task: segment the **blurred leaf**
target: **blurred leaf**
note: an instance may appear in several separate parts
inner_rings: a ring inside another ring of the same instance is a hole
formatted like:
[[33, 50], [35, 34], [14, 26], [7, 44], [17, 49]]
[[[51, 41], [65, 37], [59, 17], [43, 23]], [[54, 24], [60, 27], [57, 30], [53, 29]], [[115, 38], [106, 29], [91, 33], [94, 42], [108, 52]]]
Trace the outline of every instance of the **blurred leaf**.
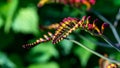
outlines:
[[63, 8], [63, 13], [66, 13], [64, 15], [68, 16], [75, 17], [79, 16], [80, 17], [85, 15], [86, 14], [85, 10], [86, 11], [85, 9], [84, 11], [73, 7], [71, 7], [67, 5], [66, 4]]
[[66, 55], [69, 54], [72, 47], [73, 43], [67, 40], [64, 40], [60, 42], [62, 47], [64, 51], [65, 56]]
[[5, 2], [0, 2], [0, 14], [6, 17], [7, 17], [7, 15], [9, 11], [9, 9], [7, 9], [11, 6], [8, 5], [11, 3]]
[[115, 59], [120, 61], [120, 54], [118, 53], [116, 54], [115, 55]]
[[11, 27], [13, 21], [13, 17], [17, 8], [18, 2], [18, 0], [10, 0], [8, 1], [9, 7], [8, 6], [9, 10], [8, 11], [10, 12], [7, 12], [6, 20], [5, 27], [5, 32], [8, 33]]
[[10, 34], [5, 34], [4, 32], [0, 32], [0, 49], [4, 49], [3, 50], [10, 46], [12, 42], [16, 41], [14, 39], [14, 35]]
[[19, 57], [21, 56], [15, 53], [10, 55], [9, 56], [10, 60], [15, 63], [16, 67], [19, 68], [23, 68], [23, 62], [21, 58]]
[[[59, 55], [57, 50], [56, 50], [54, 46], [56, 45], [54, 45], [50, 42], [45, 42], [47, 43], [42, 43], [36, 46], [32, 49], [31, 50], [29, 53], [31, 54], [28, 56], [30, 59], [31, 60], [29, 61], [40, 62], [45, 62], [49, 60], [50, 58], [54, 56], [54, 57], [58, 57], [58, 55]], [[35, 59], [32, 59], [30, 58], [34, 58]]]
[[[66, 55], [70, 53], [73, 43], [67, 40], [64, 40], [60, 42], [61, 45], [64, 50], [64, 54], [66, 54]], [[72, 39], [75, 37], [71, 35], [68, 37]]]
[[33, 64], [28, 67], [29, 68], [59, 68], [59, 65], [55, 62], [51, 62], [47, 63], [37, 64]]
[[115, 53], [110, 54], [110, 58], [114, 59], [115, 60], [120, 61], [120, 53], [119, 52], [115, 52]]
[[6, 55], [4, 53], [0, 52], [0, 67], [3, 68], [16, 68], [14, 63], [10, 61]]
[[32, 7], [27, 7], [29, 8], [24, 8], [20, 9], [18, 14], [14, 22], [12, 28], [13, 26], [13, 30], [16, 32], [19, 32], [24, 33], [37, 35], [39, 31], [38, 28], [38, 17], [36, 8]]
[[[117, 12], [115, 11], [119, 9], [115, 6], [114, 5], [113, 0], [112, 1], [110, 0], [97, 0], [95, 5], [92, 7], [96, 8], [94, 9], [100, 12], [101, 13], [105, 13], [103, 14], [111, 16], [115, 14]], [[118, 1], [116, 1], [116, 2], [117, 2]], [[103, 9], [103, 7], [104, 7], [104, 8]], [[111, 11], [111, 9], [112, 9], [112, 10]], [[112, 18], [113, 18], [114, 17], [112, 17]], [[115, 1], [115, 0], [114, 0], [114, 1]]]
[[[80, 47], [77, 47], [74, 52], [75, 52], [75, 53], [79, 58], [83, 67], [85, 67], [92, 53], [91, 53]], [[85, 46], [90, 48], [91, 49], [95, 50], [96, 47], [94, 43], [90, 41], [90, 40], [97, 41], [95, 39], [89, 36], [87, 38], [83, 38], [82, 36], [82, 40], [79, 41], [82, 42], [83, 46], [84, 44]], [[89, 38], [89, 41], [88, 39]]]
[[114, 1], [116, 0], [113, 0], [114, 4], [119, 7], [120, 7], [120, 0]]
[[1, 16], [0, 17], [0, 29], [3, 25], [3, 20]]

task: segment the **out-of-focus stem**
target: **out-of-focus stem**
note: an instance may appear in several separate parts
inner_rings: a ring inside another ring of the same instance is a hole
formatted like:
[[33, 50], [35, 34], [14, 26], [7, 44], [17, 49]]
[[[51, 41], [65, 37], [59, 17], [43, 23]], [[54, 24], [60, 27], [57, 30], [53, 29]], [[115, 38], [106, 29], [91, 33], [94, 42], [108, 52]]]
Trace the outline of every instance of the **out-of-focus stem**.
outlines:
[[106, 43], [99, 42], [93, 41], [88, 38], [85, 37], [81, 35], [76, 33], [77, 32], [73, 32], [74, 34], [78, 36], [78, 37], [89, 41], [96, 44], [97, 45], [104, 47], [112, 48], [110, 47], [112, 46], [110, 46]]
[[[95, 35], [99, 37], [100, 37], [104, 40], [106, 40], [104, 41], [108, 43], [108, 45], [107, 44], [105, 45], [105, 44], [92, 41], [87, 38], [85, 38], [85, 37], [78, 34], [74, 32], [74, 34], [75, 34], [79, 37], [90, 41], [96, 44], [100, 44], [98, 45], [103, 44], [100, 46], [103, 46], [104, 44], [104, 47], [111, 47], [115, 48], [118, 52], [120, 52], [120, 48], [117, 48], [117, 46], [111, 42], [108, 38], [103, 35]], [[111, 46], [108, 46], [109, 44]]]
[[111, 23], [112, 22], [110, 22], [104, 17], [99, 13], [94, 10], [92, 10], [90, 11], [97, 15], [100, 19], [109, 24], [112, 31], [118, 43], [120, 44], [120, 38], [115, 28]]
[[119, 52], [120, 52], [119, 48], [118, 48], [113, 44], [103, 35], [99, 36], [103, 39], [110, 45], [114, 48]]
[[118, 20], [120, 20], [120, 7], [118, 13], [116, 16], [116, 18], [114, 22], [114, 26], [117, 27], [118, 23]]
[[100, 54], [92, 50], [80, 43], [74, 40], [68, 39], [70, 41], [80, 46], [86, 50], [92, 53], [97, 56], [106, 60], [117, 64], [120, 65], [120, 62], [107, 58]]

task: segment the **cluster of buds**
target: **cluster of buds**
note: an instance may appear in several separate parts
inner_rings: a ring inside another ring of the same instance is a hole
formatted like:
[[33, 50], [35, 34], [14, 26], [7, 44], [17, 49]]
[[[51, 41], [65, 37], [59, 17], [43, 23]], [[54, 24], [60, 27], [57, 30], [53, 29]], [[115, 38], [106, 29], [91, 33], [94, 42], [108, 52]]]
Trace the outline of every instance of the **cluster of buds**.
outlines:
[[[86, 17], [85, 15], [78, 23], [80, 26], [80, 28], [88, 32], [90, 32], [90, 34], [97, 35], [102, 35], [104, 30], [104, 28], [109, 26], [109, 24], [105, 23], [102, 24], [101, 29], [98, 28], [95, 23], [97, 22], [97, 19], [95, 19], [91, 24], [90, 21], [90, 16]], [[97, 31], [97, 33], [94, 32]], [[81, 23], [81, 21], [82, 21], [82, 22]]]
[[[44, 38], [40, 38], [34, 42], [29, 44], [26, 44], [22, 46], [23, 48], [31, 48], [31, 47], [34, 47], [35, 45], [52, 40], [53, 34], [51, 32], [48, 32], [48, 35], [43, 35], [44, 36]], [[48, 36], [49, 35], [49, 36]]]
[[94, 0], [40, 0], [38, 4], [39, 8], [40, 7], [46, 4], [53, 3], [59, 3], [67, 5], [75, 6], [76, 7], [80, 7], [82, 5], [86, 5], [87, 6], [87, 10], [89, 10], [91, 7], [91, 5], [94, 5], [96, 1]]
[[79, 20], [77, 18], [73, 18], [69, 17], [67, 18], [66, 18], [61, 22], [60, 23], [60, 24], [55, 33], [53, 37], [52, 42], [54, 44], [59, 42], [63, 39], [65, 38], [72, 32], [77, 28], [80, 26], [77, 24]]
[[[119, 68], [119, 65], [115, 63], [112, 63], [108, 61], [101, 58], [100, 57], [99, 64], [100, 68]], [[106, 54], [103, 56], [108, 57], [108, 55]]]
[[[69, 17], [64, 19], [60, 24], [55, 33], [52, 39], [52, 43], [54, 44], [59, 42], [63, 39], [65, 38], [71, 33], [78, 28], [79, 28], [88, 32], [93, 35], [95, 35], [99, 36], [103, 34], [104, 28], [108, 26], [108, 24], [104, 23], [102, 25], [100, 30], [95, 24], [96, 20], [94, 20], [92, 24], [91, 24], [89, 20], [90, 18], [90, 16], [86, 17], [85, 15], [84, 17], [81, 17], [83, 18], [79, 20], [79, 19]], [[96, 30], [97, 33], [95, 33]]]
[[[29, 46], [33, 46], [42, 42], [46, 42], [47, 41], [52, 40], [52, 43], [55, 44], [59, 42], [65, 38], [71, 33], [78, 28], [79, 28], [88, 32], [93, 35], [97, 35], [98, 36], [102, 35], [105, 27], [109, 25], [105, 23], [103, 23], [100, 30], [95, 24], [96, 20], [93, 21], [93, 23], [90, 23], [90, 16], [86, 17], [85, 15], [83, 18], [82, 16], [82, 19], [73, 18], [69, 17], [68, 18], [64, 18], [62, 22], [59, 23], [61, 24], [53, 24], [49, 26], [48, 25], [48, 29], [50, 29], [50, 27], [54, 29], [56, 29], [55, 33], [53, 34], [49, 32], [48, 33], [49, 36], [45, 35], [44, 34], [44, 38], [39, 38], [41, 39], [36, 40], [36, 42], [29, 44], [23, 45], [24, 48]], [[96, 30], [97, 33], [95, 33]], [[45, 28], [47, 28], [46, 26]]]

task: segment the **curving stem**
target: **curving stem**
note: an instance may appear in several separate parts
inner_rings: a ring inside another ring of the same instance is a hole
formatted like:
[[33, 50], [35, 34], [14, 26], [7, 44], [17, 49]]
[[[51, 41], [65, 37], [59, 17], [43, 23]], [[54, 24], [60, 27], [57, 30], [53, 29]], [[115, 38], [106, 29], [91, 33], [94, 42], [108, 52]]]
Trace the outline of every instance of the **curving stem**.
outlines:
[[80, 43], [74, 40], [68, 39], [68, 38], [66, 39], [80, 46], [86, 50], [97, 56], [106, 60], [117, 64], [120, 65], [120, 62], [118, 61], [117, 61], [107, 58], [104, 56], [92, 50]]

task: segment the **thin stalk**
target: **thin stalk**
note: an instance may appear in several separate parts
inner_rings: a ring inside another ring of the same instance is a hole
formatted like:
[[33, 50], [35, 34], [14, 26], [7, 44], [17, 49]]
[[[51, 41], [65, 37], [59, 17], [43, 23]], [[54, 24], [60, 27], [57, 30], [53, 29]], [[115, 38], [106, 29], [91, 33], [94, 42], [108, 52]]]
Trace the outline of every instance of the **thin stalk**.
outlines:
[[92, 50], [80, 43], [74, 40], [68, 39], [66, 39], [80, 46], [86, 50], [99, 57], [111, 62], [115, 63], [119, 65], [120, 63], [119, 61], [117, 61], [107, 58], [104, 56]]
[[[108, 43], [108, 45], [103, 46], [106, 47], [104, 46], [108, 47], [112, 47], [114, 48], [119, 52], [120, 52], [120, 48], [117, 48], [117, 46], [111, 42], [108, 38], [103, 35], [97, 35], [95, 36], [101, 37], [104, 41]], [[96, 44], [98, 44], [98, 43], [85, 38], [86, 37], [81, 36], [78, 34], [74, 32], [74, 35], [75, 33], [78, 37], [83, 38], [92, 42]], [[102, 46], [104, 45], [103, 43]], [[109, 45], [111, 46], [108, 46]]]
[[112, 31], [118, 43], [120, 44], [120, 38], [115, 28], [111, 23], [110, 21], [109, 21], [99, 13], [94, 10], [91, 10], [91, 12], [92, 12], [100, 18], [100, 19], [109, 24]]
[[108, 38], [103, 35], [100, 36], [100, 37], [105, 40], [108, 44], [114, 48], [119, 52], [120, 52], [119, 48], [118, 48], [107, 39]]
[[118, 23], [118, 22], [120, 19], [120, 7], [119, 10], [116, 16], [114, 23], [114, 27], [117, 27]]
[[99, 46], [110, 48], [112, 47], [110, 46], [106, 43], [99, 42], [93, 41], [83, 36], [78, 34], [75, 32], [73, 32], [74, 34], [78, 36], [78, 37], [89, 41], [98, 45]]

